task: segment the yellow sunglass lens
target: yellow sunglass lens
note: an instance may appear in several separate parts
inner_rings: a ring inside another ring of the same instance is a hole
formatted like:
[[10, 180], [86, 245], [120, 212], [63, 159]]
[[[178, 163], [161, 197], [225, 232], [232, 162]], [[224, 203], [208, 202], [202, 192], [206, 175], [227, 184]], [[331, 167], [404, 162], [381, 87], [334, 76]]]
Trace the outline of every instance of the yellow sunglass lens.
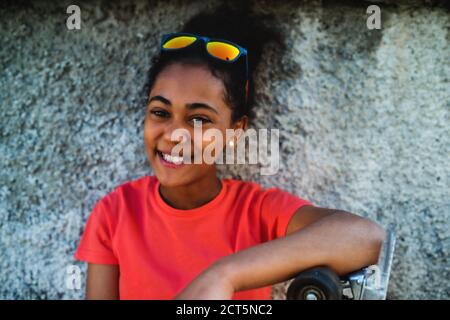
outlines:
[[235, 59], [238, 56], [240, 52], [238, 48], [230, 44], [222, 42], [209, 42], [207, 45], [207, 51], [212, 55], [217, 58], [227, 61], [231, 61]]
[[172, 39], [171, 39], [164, 43], [163, 48], [168, 49], [178, 49], [186, 47], [192, 44], [196, 39], [196, 37], [188, 36], [179, 36]]

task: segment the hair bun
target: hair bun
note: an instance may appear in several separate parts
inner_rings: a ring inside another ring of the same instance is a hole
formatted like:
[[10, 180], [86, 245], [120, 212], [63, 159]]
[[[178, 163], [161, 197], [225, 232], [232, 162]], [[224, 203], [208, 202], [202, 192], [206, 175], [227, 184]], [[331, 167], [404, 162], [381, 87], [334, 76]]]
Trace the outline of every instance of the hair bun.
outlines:
[[284, 48], [281, 33], [275, 27], [274, 16], [267, 14], [256, 14], [251, 11], [249, 3], [241, 4], [239, 2], [240, 8], [234, 8], [227, 4], [223, 4], [216, 8], [198, 13], [189, 19], [182, 27], [181, 32], [185, 32], [197, 34], [210, 37], [220, 38], [234, 42], [247, 49], [248, 53], [249, 67], [250, 75], [255, 70], [261, 59], [261, 56], [265, 45], [270, 42], [275, 42]]

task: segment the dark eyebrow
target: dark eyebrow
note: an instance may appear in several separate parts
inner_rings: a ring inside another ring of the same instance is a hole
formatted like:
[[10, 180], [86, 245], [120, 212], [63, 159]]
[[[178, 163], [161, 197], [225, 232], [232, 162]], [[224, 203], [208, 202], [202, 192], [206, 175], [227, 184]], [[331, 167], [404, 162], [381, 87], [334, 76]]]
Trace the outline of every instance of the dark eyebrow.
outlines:
[[154, 96], [149, 99], [148, 103], [149, 103], [153, 101], [158, 101], [162, 102], [162, 103], [167, 105], [171, 105], [171, 102], [167, 99], [161, 96], [157, 95], [158, 96]]
[[207, 104], [203, 103], [190, 103], [192, 104], [187, 104], [186, 107], [191, 110], [202, 108], [207, 109], [217, 114], [219, 114], [218, 113], [216, 109], [212, 107]]
[[[207, 104], [203, 103], [188, 103], [190, 104], [186, 104], [186, 108], [192, 110], [201, 108], [210, 110], [217, 114], [218, 114], [218, 111], [214, 108]], [[168, 106], [172, 106], [171, 101], [159, 95], [155, 95], [157, 96], [154, 96], [149, 99], [149, 103], [153, 101], [159, 101]]]

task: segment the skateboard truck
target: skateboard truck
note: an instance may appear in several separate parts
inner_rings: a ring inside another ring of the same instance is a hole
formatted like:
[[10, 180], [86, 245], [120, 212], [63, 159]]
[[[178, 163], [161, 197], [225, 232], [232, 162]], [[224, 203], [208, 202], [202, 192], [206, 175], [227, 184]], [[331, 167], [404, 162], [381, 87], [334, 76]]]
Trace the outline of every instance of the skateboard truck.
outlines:
[[387, 236], [381, 247], [380, 254], [377, 264], [365, 267], [356, 271], [340, 277], [329, 268], [320, 266], [309, 269], [299, 273], [289, 285], [286, 296], [288, 300], [341, 300], [345, 299], [358, 300], [385, 300], [386, 298], [390, 273], [395, 245], [395, 234], [394, 227], [390, 226], [387, 232]]

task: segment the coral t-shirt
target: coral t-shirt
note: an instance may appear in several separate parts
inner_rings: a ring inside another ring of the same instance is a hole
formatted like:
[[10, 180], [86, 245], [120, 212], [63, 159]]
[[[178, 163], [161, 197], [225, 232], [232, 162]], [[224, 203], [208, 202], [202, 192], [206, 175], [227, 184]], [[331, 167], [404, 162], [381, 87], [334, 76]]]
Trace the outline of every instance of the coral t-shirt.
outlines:
[[[264, 189], [257, 183], [231, 179], [222, 179], [222, 188], [218, 195], [212, 200], [200, 207], [188, 210], [175, 209], [165, 202], [159, 192], [159, 182], [155, 176], [145, 176], [139, 179], [122, 184], [97, 202], [88, 219], [85, 230], [75, 254], [77, 260], [100, 264], [119, 264], [120, 272], [119, 289], [120, 299], [172, 299], [198, 275], [217, 260], [246, 248], [284, 236], [290, 219], [298, 208], [304, 205], [312, 205], [310, 202], [278, 188]], [[260, 288], [236, 292], [231, 299], [255, 299], [270, 300], [272, 285]]]

